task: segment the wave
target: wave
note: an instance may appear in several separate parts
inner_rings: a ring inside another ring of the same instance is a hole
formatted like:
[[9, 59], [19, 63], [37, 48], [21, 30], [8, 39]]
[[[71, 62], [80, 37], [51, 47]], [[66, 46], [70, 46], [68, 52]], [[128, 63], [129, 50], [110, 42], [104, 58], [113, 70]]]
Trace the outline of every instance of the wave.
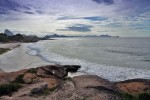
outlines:
[[81, 65], [81, 67], [80, 71], [84, 71], [85, 72], [93, 75], [97, 75], [103, 78], [105, 78], [111, 81], [121, 81], [129, 79], [138, 78], [149, 78], [150, 74], [150, 71], [148, 70], [137, 69], [121, 67], [119, 66], [108, 66], [95, 63], [93, 63], [86, 61], [82, 59], [73, 58], [69, 58], [58, 54], [52, 53], [54, 52], [49, 51], [42, 46], [43, 45], [37, 44], [35, 45], [31, 45], [27, 47], [31, 49], [32, 50], [29, 50], [28, 54], [33, 55], [39, 56], [42, 59], [47, 62], [49, 62], [55, 64], [59, 64], [63, 65], [70, 64]]
[[127, 54], [129, 55], [142, 56], [146, 54], [143, 54], [135, 52], [129, 52], [125, 51], [113, 50], [105, 50], [108, 52], [114, 53]]

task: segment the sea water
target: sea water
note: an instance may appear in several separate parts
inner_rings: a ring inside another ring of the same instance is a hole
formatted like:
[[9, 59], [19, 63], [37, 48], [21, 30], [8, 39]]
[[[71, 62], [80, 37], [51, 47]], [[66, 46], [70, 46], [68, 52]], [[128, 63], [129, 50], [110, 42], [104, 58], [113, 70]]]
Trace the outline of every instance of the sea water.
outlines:
[[101, 76], [99, 77], [105, 78], [111, 81], [118, 81], [135, 78], [150, 78], [150, 38], [114, 38], [116, 37], [111, 38], [91, 37], [74, 37], [72, 38], [58, 38], [54, 40], [50, 40], [40, 41], [36, 43], [31, 44], [27, 47], [30, 48], [30, 49], [27, 54], [38, 56], [45, 61], [48, 62], [55, 64], [63, 64], [61, 65], [70, 64], [81, 65], [81, 67], [80, 71], [83, 71], [89, 74], [96, 75]]

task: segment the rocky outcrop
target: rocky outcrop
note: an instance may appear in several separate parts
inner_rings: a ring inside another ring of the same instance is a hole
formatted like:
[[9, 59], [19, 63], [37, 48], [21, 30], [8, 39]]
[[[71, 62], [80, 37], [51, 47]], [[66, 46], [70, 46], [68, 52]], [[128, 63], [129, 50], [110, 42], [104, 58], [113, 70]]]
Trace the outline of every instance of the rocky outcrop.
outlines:
[[6, 34], [8, 36], [13, 36], [14, 35], [10, 30], [6, 29], [4, 32], [4, 34]]
[[28, 84], [33, 83], [39, 82], [38, 81], [39, 79], [35, 73], [25, 73], [23, 79], [24, 83]]
[[28, 69], [24, 69], [19, 71], [7, 73], [0, 73], [0, 85], [9, 83], [15, 80], [16, 78], [17, 77], [21, 74], [25, 73], [27, 70]]
[[[81, 67], [77, 65], [50, 65], [46, 66], [36, 68], [26, 69], [17, 72], [7, 73], [0, 74], [0, 84], [4, 84], [13, 82], [13, 83], [17, 82], [23, 86], [19, 90], [12, 93], [11, 96], [1, 96], [0, 99], [5, 100], [128, 100], [124, 94], [129, 94], [131, 98], [132, 96], [130, 95], [136, 95], [140, 93], [150, 92], [150, 80], [138, 79], [136, 79], [124, 81], [114, 83], [107, 80], [99, 77], [95, 75], [83, 75], [77, 76], [70, 78], [67, 76], [68, 72], [75, 72]], [[137, 99], [140, 100], [149, 100], [149, 94], [146, 94], [146, 97], [145, 95], [139, 96], [139, 98], [143, 98], [144, 96], [144, 99]]]
[[128, 80], [115, 83], [117, 88], [123, 92], [135, 95], [136, 94], [144, 93], [149, 92], [150, 92], [150, 80], [144, 79], [130, 79], [132, 80]]

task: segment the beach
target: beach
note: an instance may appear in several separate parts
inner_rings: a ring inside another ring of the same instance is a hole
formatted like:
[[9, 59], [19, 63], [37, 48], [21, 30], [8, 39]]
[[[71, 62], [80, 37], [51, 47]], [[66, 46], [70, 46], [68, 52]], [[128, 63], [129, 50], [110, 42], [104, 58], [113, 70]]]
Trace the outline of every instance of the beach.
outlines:
[[0, 44], [0, 48], [4, 48], [11, 49], [13, 50], [10, 50], [7, 52], [1, 55], [0, 56], [0, 66], [1, 70], [6, 71], [4, 72], [8, 72], [20, 70], [26, 68], [35, 67], [43, 65], [49, 64], [51, 63], [48, 63], [42, 60], [38, 57], [36, 56], [28, 55], [27, 53], [29, 49], [27, 47], [29, 43], [8, 43], [4, 44]]
[[0, 48], [8, 49], [12, 49], [17, 47], [21, 45], [21, 43], [0, 43]]
[[[150, 73], [149, 70], [146, 70], [130, 68], [113, 66], [107, 66], [89, 62], [87, 60], [83, 60], [75, 58], [70, 58], [64, 54], [64, 56], [56, 54], [56, 52], [52, 52], [53, 48], [57, 48], [54, 50], [61, 50], [61, 52], [66, 52], [66, 49], [68, 50], [67, 54], [70, 54], [69, 51], [71, 51], [71, 54], [77, 52], [77, 51], [70, 50], [71, 48], [63, 48], [68, 46], [68, 40], [70, 44], [74, 39], [62, 39], [54, 41], [41, 41], [34, 43], [27, 43], [9, 44], [1, 46], [2, 48], [12, 49], [0, 55], [0, 68], [4, 71], [1, 71], [0, 76], [0, 81], [1, 79], [0, 86], [1, 84], [0, 93], [0, 99], [5, 100], [55, 100], [53, 99], [60, 100], [74, 100], [78, 99], [80, 100], [84, 100], [86, 95], [87, 100], [131, 100], [127, 97], [138, 98], [143, 98], [137, 100], [147, 100], [147, 95], [149, 96], [150, 87], [149, 84], [150, 82], [149, 77]], [[14, 86], [18, 90], [11, 90]], [[59, 47], [55, 46], [59, 44]], [[75, 47], [72, 46], [74, 50]], [[1, 72], [5, 71], [5, 73]], [[75, 43], [77, 42], [72, 42]], [[86, 52], [88, 51], [83, 51]]]

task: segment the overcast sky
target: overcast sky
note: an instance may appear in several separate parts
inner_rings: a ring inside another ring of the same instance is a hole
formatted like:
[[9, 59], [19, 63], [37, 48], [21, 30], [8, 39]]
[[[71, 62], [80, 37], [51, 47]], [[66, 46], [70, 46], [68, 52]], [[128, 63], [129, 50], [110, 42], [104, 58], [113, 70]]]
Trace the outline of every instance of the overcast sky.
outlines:
[[0, 32], [2, 32], [6, 29], [8, 29], [16, 33], [31, 34], [43, 35], [55, 33], [69, 35], [99, 35], [104, 34], [124, 36], [130, 37], [150, 37], [150, 0], [0, 0]]

